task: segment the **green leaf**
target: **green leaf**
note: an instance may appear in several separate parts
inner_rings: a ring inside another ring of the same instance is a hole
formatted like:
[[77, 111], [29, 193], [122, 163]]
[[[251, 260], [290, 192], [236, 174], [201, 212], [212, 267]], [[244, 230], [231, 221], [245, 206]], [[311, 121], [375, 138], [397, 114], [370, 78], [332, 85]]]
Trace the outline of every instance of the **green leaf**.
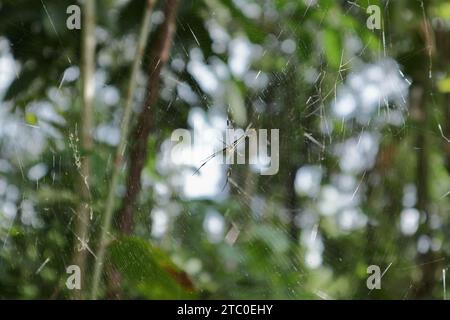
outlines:
[[25, 122], [28, 124], [32, 125], [36, 125], [38, 121], [38, 119], [36, 115], [34, 113], [26, 112], [25, 117]]
[[328, 28], [324, 33], [324, 47], [325, 53], [327, 60], [332, 67], [338, 69], [340, 65], [341, 61], [342, 51], [342, 43], [340, 35], [336, 30]]
[[447, 19], [450, 20], [450, 3], [446, 2], [448, 3], [443, 3], [436, 5], [437, 6], [432, 9], [433, 14], [443, 19]]
[[147, 298], [152, 299], [170, 299], [189, 298], [192, 294], [189, 289], [191, 285], [189, 280], [185, 274], [176, 267], [167, 255], [162, 251], [154, 247], [148, 241], [134, 237], [121, 237], [109, 247], [111, 259], [116, 267], [122, 274], [125, 280], [129, 282], [138, 292]]
[[4, 97], [4, 100], [7, 101], [17, 97], [17, 96], [25, 93], [26, 94], [28, 89], [36, 78], [36, 74], [34, 70], [26, 70], [22, 72], [21, 71], [20, 77], [16, 78], [11, 84], [8, 88]]
[[450, 77], [449, 77], [442, 80], [438, 83], [438, 88], [440, 92], [445, 93], [450, 93]]

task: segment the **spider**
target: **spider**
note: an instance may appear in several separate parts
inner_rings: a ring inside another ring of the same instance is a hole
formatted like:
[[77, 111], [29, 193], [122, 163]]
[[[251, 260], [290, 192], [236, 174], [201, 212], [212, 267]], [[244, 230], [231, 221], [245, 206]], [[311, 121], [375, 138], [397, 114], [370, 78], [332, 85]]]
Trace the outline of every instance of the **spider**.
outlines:
[[[199, 173], [202, 167], [206, 165], [210, 161], [220, 154], [224, 154], [225, 158], [234, 156], [234, 153], [237, 148], [245, 139], [248, 135], [249, 130], [251, 129], [252, 123], [250, 123], [247, 127], [244, 133], [239, 138], [235, 139], [232, 143], [228, 145], [222, 141], [225, 146], [222, 149], [215, 152], [203, 160], [202, 164], [197, 168], [193, 174], [194, 175]], [[226, 181], [222, 189], [223, 192], [228, 183], [228, 181], [231, 175], [231, 166], [229, 166], [227, 170], [227, 174]], [[232, 121], [228, 117], [227, 122], [227, 129], [233, 129]]]

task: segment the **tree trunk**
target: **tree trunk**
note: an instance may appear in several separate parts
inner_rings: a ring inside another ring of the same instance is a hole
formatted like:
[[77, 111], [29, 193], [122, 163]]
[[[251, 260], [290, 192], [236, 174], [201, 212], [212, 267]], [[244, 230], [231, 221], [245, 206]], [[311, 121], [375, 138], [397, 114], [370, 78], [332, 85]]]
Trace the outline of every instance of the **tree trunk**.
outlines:
[[131, 234], [134, 224], [133, 210], [138, 195], [141, 189], [141, 173], [144, 167], [148, 151], [148, 138], [154, 125], [154, 118], [153, 120], [154, 109], [158, 99], [159, 93], [161, 70], [168, 61], [176, 26], [176, 19], [178, 0], [167, 0], [164, 12], [165, 20], [158, 35], [156, 43], [152, 51], [150, 64], [148, 69], [149, 77], [146, 92], [146, 96], [142, 110], [138, 117], [138, 122], [131, 137], [131, 145], [128, 174], [126, 185], [126, 192], [119, 218], [120, 224], [120, 231], [125, 234]]
[[[417, 78], [412, 81], [418, 85], [411, 90], [411, 99], [413, 106], [416, 111], [416, 120], [419, 128], [416, 139], [417, 154], [416, 171], [416, 182], [418, 198], [417, 201], [417, 208], [422, 216], [424, 214], [424, 220], [420, 226], [416, 234], [416, 242], [419, 236], [425, 235], [430, 236], [431, 232], [429, 225], [429, 204], [430, 200], [429, 191], [430, 180], [429, 173], [429, 153], [430, 147], [429, 142], [428, 131], [429, 105], [427, 105], [426, 93], [434, 89], [431, 82], [433, 58], [435, 58], [436, 48], [435, 36], [432, 27], [427, 18], [427, 9], [423, 3], [424, 17], [420, 31], [426, 49], [426, 53], [423, 57], [429, 64], [430, 69], [427, 77], [425, 77], [423, 72], [418, 74]], [[420, 282], [415, 293], [415, 297], [419, 299], [428, 299], [432, 297], [434, 287], [436, 280], [437, 267], [435, 255], [430, 249], [425, 253], [418, 253], [417, 262], [420, 267], [422, 275]]]
[[[419, 229], [417, 233], [418, 237], [422, 235], [428, 235], [429, 231], [428, 229], [429, 217], [428, 209], [429, 199], [429, 169], [428, 140], [426, 127], [428, 118], [428, 113], [424, 96], [425, 93], [423, 88], [415, 88], [413, 91], [417, 89], [419, 92], [415, 98], [413, 94], [413, 99], [417, 100], [418, 113], [419, 117], [418, 122], [420, 127], [425, 129], [419, 130], [416, 139], [417, 156], [416, 169], [416, 182], [418, 199], [417, 200], [417, 208], [421, 215], [425, 215], [424, 223]], [[432, 262], [433, 260], [433, 253], [430, 251], [424, 254], [418, 253], [418, 263], [421, 267], [422, 275], [421, 281], [416, 292], [416, 298], [430, 298], [431, 296], [435, 280], [435, 266]]]

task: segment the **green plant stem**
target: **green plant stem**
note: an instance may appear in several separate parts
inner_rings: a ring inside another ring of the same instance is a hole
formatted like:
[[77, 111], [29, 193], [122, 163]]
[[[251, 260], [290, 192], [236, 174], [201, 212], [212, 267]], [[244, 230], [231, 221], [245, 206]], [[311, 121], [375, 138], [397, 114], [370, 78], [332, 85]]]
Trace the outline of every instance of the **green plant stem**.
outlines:
[[[79, 267], [82, 274], [86, 274], [87, 251], [84, 247], [87, 242], [89, 237], [91, 208], [90, 204], [91, 198], [89, 187], [90, 173], [90, 155], [93, 145], [93, 141], [91, 136], [93, 125], [93, 103], [95, 95], [95, 48], [96, 44], [95, 33], [95, 1], [86, 1], [83, 6], [83, 11], [84, 23], [82, 33], [82, 99], [81, 122], [81, 147], [83, 156], [79, 170], [80, 176], [79, 184], [81, 201], [77, 209], [75, 223], [75, 239], [73, 263]], [[82, 299], [84, 294], [83, 290], [74, 290], [72, 297], [76, 299]], [[81, 287], [84, 288], [84, 280]]]

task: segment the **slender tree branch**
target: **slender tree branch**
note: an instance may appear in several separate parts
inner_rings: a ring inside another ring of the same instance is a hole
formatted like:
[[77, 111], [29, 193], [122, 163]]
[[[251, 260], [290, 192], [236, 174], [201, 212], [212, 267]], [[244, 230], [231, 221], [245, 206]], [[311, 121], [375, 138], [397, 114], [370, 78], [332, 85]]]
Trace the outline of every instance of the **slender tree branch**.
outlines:
[[123, 156], [126, 148], [129, 128], [131, 118], [133, 99], [136, 86], [136, 81], [143, 55], [147, 42], [150, 29], [150, 21], [155, 0], [148, 0], [141, 27], [138, 44], [131, 72], [127, 94], [127, 97], [124, 112], [121, 124], [120, 142], [116, 150], [115, 158], [111, 182], [107, 199], [105, 212], [103, 218], [100, 240], [97, 252], [97, 258], [95, 264], [91, 296], [92, 300], [97, 298], [101, 275], [103, 268], [105, 254], [111, 225], [115, 202], [115, 193], [119, 180], [120, 170], [123, 163]]
[[[81, 139], [81, 148], [84, 155], [81, 163], [80, 172], [80, 182], [79, 180], [81, 200], [77, 210], [77, 216], [75, 222], [75, 246], [74, 250], [73, 263], [79, 267], [84, 280], [86, 273], [87, 250], [85, 248], [89, 236], [91, 208], [91, 199], [89, 187], [90, 171], [90, 154], [93, 145], [93, 141], [91, 136], [93, 124], [93, 103], [95, 92], [95, 48], [96, 44], [95, 35], [95, 1], [86, 1], [83, 6], [84, 23], [82, 33], [82, 84]], [[73, 298], [79, 299], [83, 298], [84, 281], [82, 282], [82, 290], [74, 290]]]
[[165, 8], [165, 20], [158, 35], [157, 41], [152, 51], [151, 59], [148, 71], [149, 75], [146, 98], [132, 137], [132, 146], [130, 152], [129, 168], [127, 180], [126, 193], [120, 213], [120, 230], [126, 234], [131, 234], [133, 227], [133, 211], [137, 196], [141, 188], [140, 178], [147, 156], [148, 149], [147, 144], [148, 138], [153, 126], [152, 116], [153, 110], [158, 98], [159, 92], [160, 73], [162, 69], [168, 61], [176, 26], [176, 17], [178, 0], [167, 0]]

